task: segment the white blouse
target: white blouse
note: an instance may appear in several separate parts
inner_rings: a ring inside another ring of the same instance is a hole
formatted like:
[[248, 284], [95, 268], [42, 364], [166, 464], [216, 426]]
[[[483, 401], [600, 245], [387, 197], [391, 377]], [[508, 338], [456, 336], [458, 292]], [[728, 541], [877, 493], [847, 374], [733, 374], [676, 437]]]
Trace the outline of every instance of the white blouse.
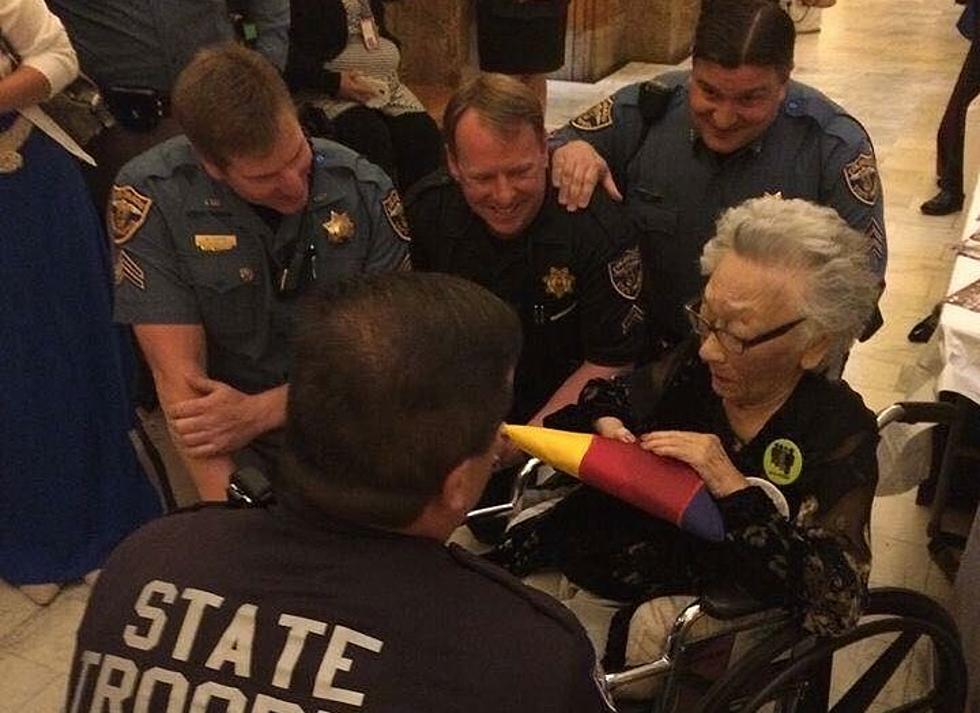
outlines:
[[[48, 9], [43, 0], [0, 0], [0, 31], [6, 41], [20, 57], [23, 64], [39, 71], [48, 79], [52, 96], [65, 88], [78, 74], [78, 59], [61, 21]], [[12, 72], [13, 62], [0, 51], [0, 77]]]

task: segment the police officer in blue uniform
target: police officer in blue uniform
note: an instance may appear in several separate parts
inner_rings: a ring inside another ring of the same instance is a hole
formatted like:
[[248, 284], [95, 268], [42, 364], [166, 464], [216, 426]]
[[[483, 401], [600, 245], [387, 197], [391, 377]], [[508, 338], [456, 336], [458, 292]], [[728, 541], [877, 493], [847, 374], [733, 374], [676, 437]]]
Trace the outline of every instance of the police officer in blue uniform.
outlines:
[[199, 49], [238, 38], [264, 55], [281, 71], [286, 63], [290, 14], [287, 0], [89, 0], [49, 0], [50, 9], [62, 20], [77, 51], [82, 70], [96, 82], [117, 122], [85, 147], [98, 161], [99, 167], [86, 170], [86, 178], [98, 207], [103, 208], [115, 174], [128, 159], [179, 132], [179, 127], [170, 115], [170, 94], [179, 73]]
[[344, 147], [325, 141], [309, 142], [300, 129], [286, 87], [273, 66], [256, 53], [234, 45], [203, 51], [182, 74], [175, 91], [175, 112], [187, 135], [168, 140], [123, 167], [112, 194], [108, 225], [116, 247], [116, 320], [131, 324], [151, 368], [168, 423], [202, 497], [220, 500], [234, 466], [232, 454], [246, 447], [262, 456], [260, 465], [269, 468], [276, 452], [278, 428], [283, 424], [289, 365], [287, 344], [296, 297], [315, 283], [332, 283], [352, 275], [394, 270], [408, 265], [408, 232], [399, 197], [382, 171]]
[[702, 13], [696, 31], [691, 72], [671, 72], [649, 82], [628, 86], [589, 109], [557, 133], [552, 178], [560, 188], [559, 200], [573, 210], [586, 204], [597, 182], [614, 196], [624, 200], [638, 224], [648, 277], [657, 288], [650, 291], [649, 325], [659, 334], [686, 332], [682, 304], [698, 295], [702, 283], [697, 258], [722, 210], [764, 193], [804, 199], [833, 207], [852, 227], [866, 233], [876, 273], [884, 277], [886, 254], [882, 193], [871, 142], [863, 127], [842, 108], [816, 90], [789, 79], [793, 64], [794, 27], [790, 18], [774, 3], [763, 0], [715, 0]]
[[643, 280], [640, 256], [627, 214], [604, 195], [597, 195], [588, 210], [571, 214], [559, 205], [547, 179], [547, 153], [541, 107], [532, 91], [516, 79], [500, 74], [484, 74], [462, 87], [447, 104], [443, 127], [448, 149], [449, 174], [440, 171], [419, 183], [410, 193], [405, 206], [415, 239], [411, 248], [414, 268], [452, 273], [479, 283], [510, 303], [521, 316], [525, 342], [515, 376], [515, 402], [509, 418], [515, 422], [539, 422], [544, 415], [576, 400], [581, 387], [591, 378], [629, 368], [638, 356], [644, 331], [641, 298]]

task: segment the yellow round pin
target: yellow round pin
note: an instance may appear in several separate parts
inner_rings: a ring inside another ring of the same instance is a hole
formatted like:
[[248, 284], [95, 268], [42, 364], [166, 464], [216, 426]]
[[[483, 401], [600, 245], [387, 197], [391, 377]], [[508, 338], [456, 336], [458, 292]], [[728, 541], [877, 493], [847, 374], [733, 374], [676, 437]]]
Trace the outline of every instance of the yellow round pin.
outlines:
[[799, 447], [792, 441], [788, 439], [776, 439], [769, 444], [764, 452], [763, 467], [766, 475], [769, 480], [778, 485], [789, 485], [797, 480], [802, 470], [803, 462], [803, 454]]

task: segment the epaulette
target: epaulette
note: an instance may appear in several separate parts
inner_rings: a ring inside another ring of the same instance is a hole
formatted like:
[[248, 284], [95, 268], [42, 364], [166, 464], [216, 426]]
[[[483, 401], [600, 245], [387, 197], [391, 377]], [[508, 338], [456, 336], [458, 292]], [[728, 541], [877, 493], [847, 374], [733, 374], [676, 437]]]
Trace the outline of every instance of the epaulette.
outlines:
[[666, 113], [674, 93], [678, 90], [678, 85], [671, 86], [657, 78], [641, 83], [638, 89], [637, 104], [641, 115], [645, 123], [651, 123], [659, 120]]
[[404, 201], [406, 205], [410, 205], [428, 191], [434, 189], [452, 185], [455, 182], [445, 169], [439, 169], [429, 174], [415, 183], [408, 191], [405, 196]]
[[862, 124], [847, 112], [844, 108], [816, 90], [795, 82], [791, 82], [782, 110], [786, 115], [794, 117], [808, 117], [817, 123], [826, 133], [837, 137], [849, 143], [868, 139], [868, 135]]
[[133, 158], [121, 167], [117, 179], [117, 183], [128, 184], [137, 184], [149, 178], [168, 178], [185, 167], [191, 170], [199, 170], [200, 165], [186, 137], [182, 136], [177, 136], [159, 144]]
[[314, 153], [313, 160], [319, 168], [327, 170], [338, 170], [345, 171], [359, 181], [370, 182], [381, 185], [390, 183], [390, 180], [382, 169], [348, 147], [327, 139], [315, 138], [311, 142]]
[[459, 565], [484, 577], [501, 586], [517, 597], [523, 600], [536, 610], [554, 621], [569, 633], [577, 637], [582, 635], [582, 628], [571, 612], [551, 597], [525, 585], [501, 568], [453, 543], [447, 547], [451, 556]]
[[630, 218], [625, 207], [613, 200], [603, 191], [595, 191], [588, 207], [588, 212], [610, 239], [616, 243], [634, 237], [634, 223]]

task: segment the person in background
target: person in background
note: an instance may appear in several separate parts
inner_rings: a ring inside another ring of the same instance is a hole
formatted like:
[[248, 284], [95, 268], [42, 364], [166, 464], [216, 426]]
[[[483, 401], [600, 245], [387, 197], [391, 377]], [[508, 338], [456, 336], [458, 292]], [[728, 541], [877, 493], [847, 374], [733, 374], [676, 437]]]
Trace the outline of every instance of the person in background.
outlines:
[[[118, 124], [100, 133], [86, 148], [100, 164], [95, 168], [86, 170], [86, 178], [98, 210], [104, 210], [115, 176], [122, 165], [141, 152], [179, 133], [181, 129], [171, 115], [170, 98], [177, 76], [198, 50], [239, 37], [264, 55], [281, 70], [285, 66], [288, 44], [289, 0], [140, 0], [49, 0], [52, 11], [61, 18], [78, 53], [82, 70], [96, 82]], [[241, 18], [237, 32], [229, 10]]]
[[303, 134], [288, 89], [274, 66], [258, 53], [232, 43], [201, 51], [182, 72], [174, 89], [173, 112], [185, 132], [135, 158], [122, 169], [113, 188], [108, 224], [117, 252], [116, 320], [131, 325], [149, 365], [170, 431], [202, 499], [224, 499], [229, 477], [238, 465], [255, 465], [269, 475], [279, 452], [290, 370], [289, 340], [297, 297], [317, 283], [331, 284], [348, 276], [407, 268], [409, 235], [399, 195], [384, 172], [347, 148], [326, 140], [311, 140]]
[[123, 343], [111, 322], [111, 272], [105, 236], [73, 156], [19, 112], [53, 96], [77, 76], [77, 59], [62, 25], [41, 0], [0, 0], [0, 38], [8, 50], [0, 50], [0, 282], [4, 288], [0, 306], [0, 551], [0, 578], [17, 587], [39, 605], [52, 601], [62, 584], [86, 577], [91, 580], [113, 547], [132, 530], [161, 512], [158, 498], [137, 460], [127, 435], [133, 415], [123, 380]]
[[476, 0], [479, 65], [481, 71], [512, 75], [527, 84], [535, 94], [543, 108], [547, 108], [547, 90], [546, 75], [564, 66], [567, 17], [569, 0]]
[[940, 189], [937, 194], [922, 204], [920, 209], [923, 214], [935, 216], [947, 215], [961, 210], [964, 199], [964, 148], [968, 107], [980, 92], [980, 18], [978, 11], [978, 0], [964, 0], [966, 6], [957, 23], [957, 28], [962, 35], [971, 42], [949, 99], [937, 135], [937, 182]]
[[385, 170], [403, 193], [419, 179], [437, 169], [442, 163], [442, 144], [438, 128], [420, 101], [399, 78], [400, 51], [396, 40], [389, 32], [385, 20], [385, 0], [291, 0], [290, 51], [285, 74], [287, 82], [298, 101], [306, 105], [305, 113], [314, 112], [314, 117], [322, 116], [328, 125], [313, 134], [330, 133], [329, 137], [352, 148]]
[[101, 710], [109, 700], [116, 710], [371, 711], [594, 713], [614, 711], [605, 699], [595, 655], [581, 627], [561, 605], [455, 545], [443, 544], [478, 498], [503, 444], [501, 426], [511, 398], [511, 376], [520, 346], [520, 324], [508, 306], [481, 287], [449, 275], [401, 273], [355, 279], [311, 294], [296, 315], [295, 360], [288, 400], [287, 455], [272, 481], [274, 504], [241, 510], [222, 503], [177, 513], [142, 529], [117, 548], [94, 589], [77, 635], [65, 710]]

